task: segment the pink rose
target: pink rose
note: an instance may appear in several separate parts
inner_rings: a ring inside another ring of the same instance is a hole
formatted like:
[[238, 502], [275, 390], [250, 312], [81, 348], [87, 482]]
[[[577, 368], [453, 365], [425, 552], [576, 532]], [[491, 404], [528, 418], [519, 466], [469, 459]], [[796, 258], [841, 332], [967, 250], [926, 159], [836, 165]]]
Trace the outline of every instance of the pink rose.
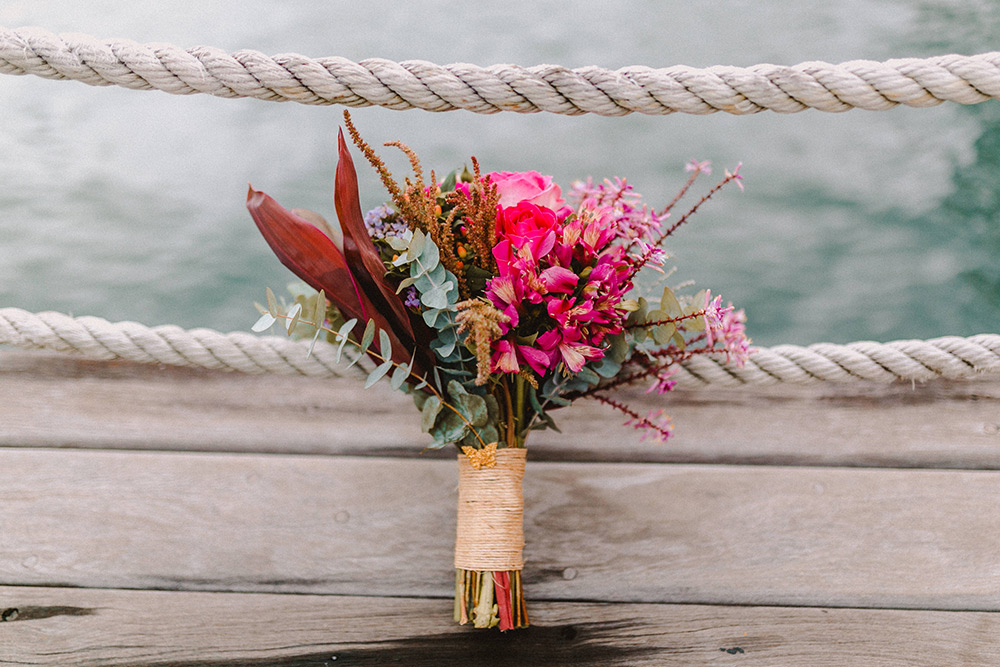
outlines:
[[496, 186], [500, 195], [499, 205], [504, 208], [516, 205], [522, 202], [527, 202], [556, 211], [566, 203], [561, 197], [561, 188], [552, 182], [552, 178], [533, 171], [527, 172], [491, 172], [485, 177]]
[[526, 202], [521, 202], [514, 206], [502, 208], [498, 217], [496, 228], [498, 243], [493, 250], [494, 257], [501, 263], [514, 259], [519, 255], [526, 256], [535, 264], [552, 250], [556, 241], [556, 233], [559, 227], [559, 223], [554, 211]]

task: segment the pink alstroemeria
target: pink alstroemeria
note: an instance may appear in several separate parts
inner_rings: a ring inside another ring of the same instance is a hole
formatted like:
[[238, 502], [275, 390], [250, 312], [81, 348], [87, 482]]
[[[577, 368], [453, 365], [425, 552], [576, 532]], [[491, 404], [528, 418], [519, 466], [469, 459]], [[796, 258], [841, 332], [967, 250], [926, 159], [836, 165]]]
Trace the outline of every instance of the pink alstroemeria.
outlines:
[[549, 293], [562, 293], [571, 294], [575, 289], [579, 280], [579, 276], [572, 271], [561, 266], [551, 266], [540, 273], [539, 278]]
[[522, 364], [526, 364], [540, 375], [544, 375], [550, 367], [550, 357], [543, 352], [527, 345], [516, 344], [506, 339], [500, 339], [494, 345], [494, 351], [491, 361], [491, 370], [509, 373], [519, 373]]

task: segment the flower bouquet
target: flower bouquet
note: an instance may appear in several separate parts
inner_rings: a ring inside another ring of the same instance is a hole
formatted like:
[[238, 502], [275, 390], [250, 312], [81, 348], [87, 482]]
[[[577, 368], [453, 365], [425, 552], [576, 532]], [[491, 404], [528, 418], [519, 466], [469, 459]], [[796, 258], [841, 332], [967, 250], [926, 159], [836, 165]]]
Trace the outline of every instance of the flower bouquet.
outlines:
[[247, 205], [255, 223], [282, 263], [318, 292], [285, 309], [268, 289], [268, 306], [253, 330], [262, 331], [282, 318], [289, 334], [308, 325], [315, 341], [322, 333], [366, 373], [365, 388], [386, 377], [393, 388], [411, 393], [433, 447], [457, 446], [459, 469], [458, 529], [455, 553], [455, 621], [504, 630], [528, 626], [522, 582], [524, 448], [530, 431], [557, 427], [551, 412], [587, 397], [623, 412], [629, 424], [660, 441], [670, 437], [672, 425], [662, 411], [643, 416], [613, 396], [614, 389], [642, 381], [659, 394], [671, 390], [675, 364], [699, 354], [722, 354], [741, 363], [750, 351], [742, 313], [707, 291], [684, 297], [666, 285], [656, 300], [637, 295], [634, 282], [641, 269], [661, 269], [666, 257], [661, 244], [726, 183], [740, 183], [737, 167], [669, 226], [671, 211], [699, 175], [709, 171], [708, 163], [691, 163], [689, 181], [667, 207], [650, 209], [624, 180], [576, 183], [565, 199], [559, 186], [537, 172], [482, 172], [477, 161], [439, 181], [432, 170], [428, 182], [416, 154], [400, 142], [389, 143], [406, 153], [414, 174], [399, 184], [345, 115], [346, 126], [355, 144], [381, 177], [392, 201], [365, 214], [360, 205], [356, 172], [341, 131], [335, 185], [336, 225], [307, 210], [287, 210], [266, 194], [250, 188]]

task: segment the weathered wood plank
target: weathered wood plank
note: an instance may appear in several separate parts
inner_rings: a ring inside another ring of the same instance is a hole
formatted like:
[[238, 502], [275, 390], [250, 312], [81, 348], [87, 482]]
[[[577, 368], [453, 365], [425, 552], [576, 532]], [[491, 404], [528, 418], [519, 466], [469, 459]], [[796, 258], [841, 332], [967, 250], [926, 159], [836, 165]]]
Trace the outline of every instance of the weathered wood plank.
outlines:
[[[976, 610], [1000, 610], [1000, 472], [631, 464], [529, 463], [526, 485], [526, 587], [530, 599]], [[92, 587], [427, 596], [451, 595], [456, 473], [454, 462], [372, 458], [0, 449], [0, 582], [13, 585], [59, 585]]]
[[504, 635], [494, 631], [476, 631], [450, 623], [448, 600], [334, 596], [265, 595], [0, 587], [1, 612], [8, 621], [0, 624], [0, 663], [71, 666], [119, 666], [228, 667], [232, 666], [325, 667], [390, 663], [412, 665], [478, 664], [491, 665], [754, 665], [807, 667], [813, 665], [890, 665], [923, 666], [996, 664], [1000, 617], [997, 613], [636, 604], [537, 603], [532, 606], [533, 627]]
[[[61, 355], [0, 349], [0, 444], [8, 446], [108, 448], [418, 456], [428, 440], [419, 432], [417, 416], [408, 398], [381, 385], [364, 392], [353, 379], [335, 380], [243, 375], [115, 362], [92, 362]], [[666, 397], [631, 395], [641, 411], [665, 402], [676, 424], [675, 437], [665, 446], [642, 443], [611, 409], [587, 401], [556, 414], [565, 433], [539, 432], [530, 442], [535, 460], [622, 461], [1000, 469], [1000, 379], [917, 385], [834, 385], [678, 392]], [[423, 457], [450, 457], [450, 452], [430, 453]]]

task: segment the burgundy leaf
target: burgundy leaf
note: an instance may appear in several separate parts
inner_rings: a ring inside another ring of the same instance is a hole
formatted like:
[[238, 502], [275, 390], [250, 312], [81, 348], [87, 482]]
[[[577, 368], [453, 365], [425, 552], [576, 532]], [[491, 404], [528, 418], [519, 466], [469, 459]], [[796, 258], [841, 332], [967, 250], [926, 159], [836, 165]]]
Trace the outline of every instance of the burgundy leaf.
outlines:
[[251, 187], [248, 192], [247, 207], [262, 235], [283, 265], [316, 290], [324, 290], [328, 299], [348, 318], [356, 317], [365, 322], [371, 315], [370, 310], [375, 310], [365, 298], [350, 269], [344, 256], [331, 239], [311, 223], [287, 210], [266, 194], [255, 190]]

